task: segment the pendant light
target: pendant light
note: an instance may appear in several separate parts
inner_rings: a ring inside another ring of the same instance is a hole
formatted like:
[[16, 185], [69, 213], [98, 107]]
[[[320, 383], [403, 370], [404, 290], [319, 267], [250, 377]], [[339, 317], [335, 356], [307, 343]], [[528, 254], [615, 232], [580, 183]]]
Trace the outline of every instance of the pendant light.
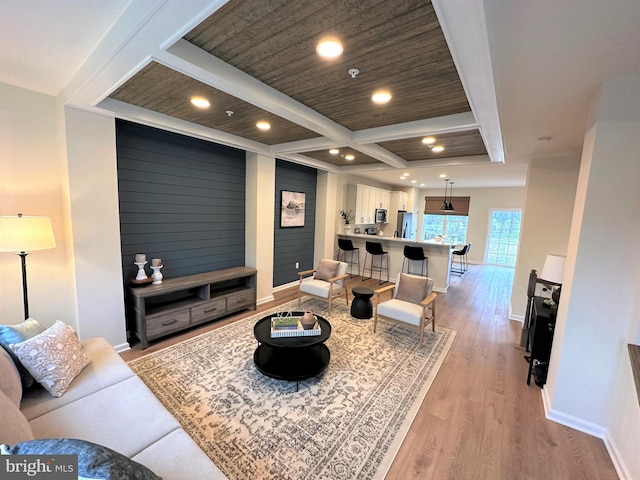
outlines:
[[452, 191], [452, 186], [454, 182], [449, 182], [448, 178], [446, 178], [445, 181], [446, 182], [445, 187], [445, 193], [444, 200], [443, 202], [440, 210], [444, 212], [451, 212], [455, 211], [455, 210], [451, 202], [451, 196], [449, 197], [449, 201], [447, 201], [447, 192], [449, 183], [451, 184], [451, 193]]
[[446, 211], [448, 206], [447, 201], [447, 192], [449, 179], [447, 178], [444, 179], [446, 183], [445, 186], [445, 193], [443, 202], [440, 210], [442, 211]]
[[450, 182], [451, 187], [449, 197], [449, 201], [447, 205], [447, 209], [446, 210], [451, 212], [455, 212], [455, 210], [453, 206], [451, 201], [452, 197], [453, 186], [454, 182]]

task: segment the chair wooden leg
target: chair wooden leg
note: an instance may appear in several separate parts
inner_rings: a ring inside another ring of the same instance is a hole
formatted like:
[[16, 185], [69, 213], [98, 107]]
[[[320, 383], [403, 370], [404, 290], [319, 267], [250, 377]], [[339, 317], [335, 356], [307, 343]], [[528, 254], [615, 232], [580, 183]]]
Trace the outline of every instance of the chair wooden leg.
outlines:
[[333, 297], [331, 293], [329, 294], [328, 303], [328, 314], [329, 318], [331, 316], [332, 300]]
[[424, 334], [424, 328], [426, 320], [426, 316], [424, 317], [420, 323], [420, 330], [419, 345], [421, 348], [423, 344]]
[[374, 333], [376, 332], [377, 322], [377, 308], [374, 313], [373, 331]]
[[432, 317], [432, 331], [435, 332], [435, 323], [436, 313], [435, 304], [435, 300], [434, 300], [431, 305]]

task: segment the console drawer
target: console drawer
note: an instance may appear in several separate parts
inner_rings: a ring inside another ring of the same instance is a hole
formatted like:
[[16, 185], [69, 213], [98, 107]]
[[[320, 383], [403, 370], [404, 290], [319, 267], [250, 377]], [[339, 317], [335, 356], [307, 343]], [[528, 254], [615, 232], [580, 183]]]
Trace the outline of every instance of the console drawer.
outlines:
[[227, 303], [226, 308], [228, 312], [234, 311], [238, 309], [245, 308], [249, 306], [253, 306], [255, 301], [255, 289], [250, 288], [231, 294], [227, 297]]
[[184, 309], [164, 314], [160, 314], [151, 317], [147, 315], [146, 322], [146, 335], [148, 339], [156, 338], [188, 327], [190, 323], [190, 314], [189, 309]]
[[212, 319], [225, 314], [226, 310], [226, 299], [222, 298], [206, 302], [195, 306], [191, 308], [191, 323], [195, 324]]

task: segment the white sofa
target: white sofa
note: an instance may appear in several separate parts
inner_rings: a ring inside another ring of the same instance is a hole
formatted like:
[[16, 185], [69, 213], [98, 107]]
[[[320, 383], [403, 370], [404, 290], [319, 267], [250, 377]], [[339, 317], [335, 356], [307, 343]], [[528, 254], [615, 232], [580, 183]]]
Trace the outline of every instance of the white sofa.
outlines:
[[12, 445], [26, 440], [45, 438], [73, 438], [85, 440], [108, 447], [144, 465], [165, 480], [177, 479], [226, 479], [222, 473], [189, 436], [140, 379], [136, 376], [107, 341], [100, 337], [81, 342], [92, 361], [74, 380], [62, 397], [56, 398], [42, 388], [31, 389], [23, 394], [18, 371], [10, 356], [0, 347], [0, 444]]

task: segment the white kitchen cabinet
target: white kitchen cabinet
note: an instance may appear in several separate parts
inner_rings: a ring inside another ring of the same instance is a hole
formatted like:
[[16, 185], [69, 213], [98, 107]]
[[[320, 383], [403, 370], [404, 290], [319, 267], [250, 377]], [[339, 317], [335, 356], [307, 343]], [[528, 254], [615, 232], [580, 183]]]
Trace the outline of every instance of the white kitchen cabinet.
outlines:
[[391, 192], [383, 189], [357, 184], [351, 184], [347, 186], [347, 196], [346, 201], [348, 210], [354, 211], [354, 219], [353, 223], [358, 224], [375, 224], [375, 210], [379, 208], [389, 209], [391, 202]]
[[391, 196], [391, 209], [395, 211], [407, 211], [408, 207], [408, 197], [409, 197], [408, 193], [401, 191], [394, 191], [390, 192]]

